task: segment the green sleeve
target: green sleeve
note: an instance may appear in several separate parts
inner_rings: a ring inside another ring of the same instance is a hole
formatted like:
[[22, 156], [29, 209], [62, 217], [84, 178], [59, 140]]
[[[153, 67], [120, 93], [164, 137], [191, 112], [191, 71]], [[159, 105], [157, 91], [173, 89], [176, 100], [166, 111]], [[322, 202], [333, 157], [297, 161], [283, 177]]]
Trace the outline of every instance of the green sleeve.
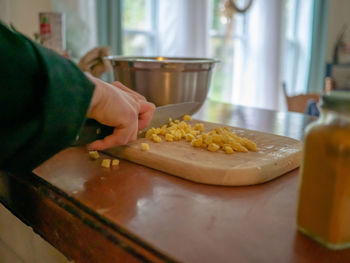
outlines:
[[0, 169], [5, 169], [11, 171], [29, 171], [62, 149], [70, 145], [75, 139], [83, 125], [93, 92], [94, 86], [79, 69], [75, 64], [52, 51], [34, 43], [19, 33], [13, 32], [0, 23], [0, 55], [2, 63], [0, 63], [0, 145]]

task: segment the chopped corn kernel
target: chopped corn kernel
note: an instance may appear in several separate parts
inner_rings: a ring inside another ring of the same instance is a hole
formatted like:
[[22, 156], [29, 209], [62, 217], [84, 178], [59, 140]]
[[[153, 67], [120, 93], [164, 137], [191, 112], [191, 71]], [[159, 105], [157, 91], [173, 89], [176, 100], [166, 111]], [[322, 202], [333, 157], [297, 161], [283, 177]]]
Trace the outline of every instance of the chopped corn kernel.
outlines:
[[210, 144], [214, 141], [213, 140], [212, 136], [209, 136], [205, 138], [204, 141], [205, 143], [209, 145]]
[[212, 137], [212, 141], [217, 144], [220, 144], [222, 140], [222, 136], [220, 135], [213, 135]]
[[174, 140], [177, 141], [181, 140], [182, 136], [181, 132], [178, 130], [176, 130], [174, 136]]
[[209, 132], [210, 137], [211, 136], [216, 135], [216, 131], [214, 130], [213, 130]]
[[144, 151], [149, 151], [150, 147], [149, 149], [149, 144], [147, 143], [141, 143], [141, 149]]
[[198, 130], [193, 130], [192, 129], [191, 134], [196, 136], [196, 135], [200, 134], [200, 131]]
[[181, 134], [181, 138], [185, 138], [186, 134], [186, 132], [182, 129], [179, 130]]
[[185, 139], [187, 140], [185, 141], [191, 142], [194, 138], [195, 137], [191, 134], [187, 133]]
[[169, 133], [168, 133], [166, 134], [165, 135], [165, 140], [169, 142], [175, 141], [174, 140], [174, 135], [173, 135]]
[[101, 163], [101, 166], [105, 168], [110, 168], [111, 160], [109, 159], [103, 159]]
[[202, 131], [204, 130], [204, 125], [201, 123], [197, 123], [195, 126], [195, 130]]
[[156, 128], [154, 132], [154, 134], [157, 134], [157, 136], [160, 132], [161, 131], [160, 128]]
[[161, 137], [157, 136], [159, 135], [154, 134], [153, 133], [151, 137], [152, 141], [157, 142], [157, 143], [162, 141]]
[[230, 154], [234, 152], [231, 146], [224, 146], [223, 149], [225, 152], [225, 153]]
[[248, 149], [244, 147], [244, 146], [237, 142], [232, 142], [230, 145], [232, 148], [233, 149], [236, 151], [241, 152], [248, 152]]
[[213, 130], [217, 131], [215, 132], [219, 134], [222, 133], [222, 128], [221, 127], [217, 127]]
[[152, 128], [148, 130], [147, 131], [145, 135], [146, 138], [148, 138], [152, 136], [154, 134], [155, 128]]
[[159, 134], [164, 136], [166, 133], [166, 125], [163, 125], [160, 129], [160, 130]]
[[196, 138], [192, 140], [191, 144], [196, 147], [200, 147], [202, 144], [202, 139], [200, 138]]
[[184, 115], [183, 118], [184, 121], [191, 121], [192, 119], [193, 118], [189, 115]]
[[92, 159], [96, 159], [94, 160], [99, 159], [100, 156], [99, 155], [98, 151], [89, 151], [89, 157]]
[[182, 121], [178, 124], [178, 128], [183, 129], [187, 127], [187, 124], [183, 121]]
[[208, 150], [214, 152], [220, 149], [220, 146], [214, 143], [212, 143], [208, 146]]
[[244, 143], [242, 143], [244, 147], [245, 147], [249, 150], [253, 151], [257, 151], [257, 145], [252, 141], [246, 138], [242, 138], [243, 142]]
[[118, 166], [120, 162], [118, 159], [113, 159], [112, 162], [112, 166]]
[[206, 149], [208, 146], [207, 144], [203, 143], [202, 142], [201, 147]]

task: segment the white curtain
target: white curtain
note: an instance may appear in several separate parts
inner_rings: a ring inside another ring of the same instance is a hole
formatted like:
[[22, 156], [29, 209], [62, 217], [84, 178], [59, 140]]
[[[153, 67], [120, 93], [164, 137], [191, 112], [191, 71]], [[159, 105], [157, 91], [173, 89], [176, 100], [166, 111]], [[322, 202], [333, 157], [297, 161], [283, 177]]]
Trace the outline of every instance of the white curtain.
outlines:
[[[270, 109], [279, 109], [281, 106], [281, 67], [280, 55], [281, 51], [281, 37], [283, 1], [279, 0], [254, 0], [253, 4], [247, 15], [247, 27], [246, 37], [243, 45], [238, 45], [235, 47], [235, 55], [232, 72], [233, 80], [230, 87], [222, 87], [223, 97], [226, 102]], [[159, 43], [160, 55], [169, 56], [208, 57], [214, 56], [210, 52], [210, 35], [212, 8], [212, 4], [210, 0], [161, 0], [159, 3]]]
[[209, 0], [159, 0], [159, 30], [158, 41], [159, 55], [164, 56], [189, 57], [207, 57], [209, 54], [209, 44], [210, 38], [209, 34], [210, 30], [210, 19]]
[[80, 57], [84, 55], [87, 51], [97, 46], [97, 27], [96, 8], [96, 4], [95, 0], [51, 0], [54, 12], [61, 12], [65, 14], [66, 22], [66, 30], [67, 48], [70, 52], [71, 58], [74, 60], [78, 61]]
[[283, 108], [281, 96], [281, 59], [282, 19], [283, 1], [277, 0], [254, 0], [253, 4], [247, 15], [247, 31], [245, 45], [242, 49], [241, 59], [233, 65], [233, 81], [231, 102], [235, 104], [240, 104], [250, 106], [277, 110]]
[[[308, 89], [308, 84], [310, 65], [311, 55], [312, 21], [312, 9], [313, 1], [299, 1], [299, 9], [295, 11], [299, 14], [296, 22], [296, 32], [295, 41], [297, 44], [297, 49], [291, 54], [295, 55], [295, 61], [294, 61], [295, 71], [294, 69], [295, 75], [290, 77], [293, 79], [294, 76], [294, 83], [291, 80], [291, 87], [287, 87], [289, 92], [293, 95], [302, 93], [306, 93]], [[288, 70], [288, 65], [291, 62], [287, 60], [285, 62], [285, 69]], [[288, 50], [286, 50], [285, 54], [288, 54]]]

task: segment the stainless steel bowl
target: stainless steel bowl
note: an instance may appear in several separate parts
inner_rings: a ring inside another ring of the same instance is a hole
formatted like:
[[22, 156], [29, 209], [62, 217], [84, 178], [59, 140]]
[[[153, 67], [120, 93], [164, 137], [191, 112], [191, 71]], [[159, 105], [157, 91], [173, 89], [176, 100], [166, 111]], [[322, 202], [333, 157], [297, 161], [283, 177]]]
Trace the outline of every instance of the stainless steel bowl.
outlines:
[[218, 61], [213, 59], [195, 58], [181, 58], [159, 57], [126, 57], [110, 56], [105, 59], [110, 60], [113, 67], [114, 75], [114, 79], [145, 96], [150, 101], [154, 103], [158, 106], [169, 104], [194, 101], [203, 103], [207, 96], [210, 86], [213, 68]]

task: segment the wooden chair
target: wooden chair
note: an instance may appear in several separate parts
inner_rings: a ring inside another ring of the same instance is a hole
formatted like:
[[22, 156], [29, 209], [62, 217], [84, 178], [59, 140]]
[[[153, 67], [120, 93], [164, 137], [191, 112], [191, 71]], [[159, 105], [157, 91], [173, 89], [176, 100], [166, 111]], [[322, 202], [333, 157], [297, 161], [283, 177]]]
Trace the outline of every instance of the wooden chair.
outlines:
[[288, 96], [285, 83], [283, 83], [282, 86], [284, 95], [286, 99], [287, 107], [288, 111], [303, 113], [305, 113], [307, 104], [310, 99], [314, 99], [317, 103], [319, 101], [321, 94], [315, 93], [301, 94], [294, 96]]

